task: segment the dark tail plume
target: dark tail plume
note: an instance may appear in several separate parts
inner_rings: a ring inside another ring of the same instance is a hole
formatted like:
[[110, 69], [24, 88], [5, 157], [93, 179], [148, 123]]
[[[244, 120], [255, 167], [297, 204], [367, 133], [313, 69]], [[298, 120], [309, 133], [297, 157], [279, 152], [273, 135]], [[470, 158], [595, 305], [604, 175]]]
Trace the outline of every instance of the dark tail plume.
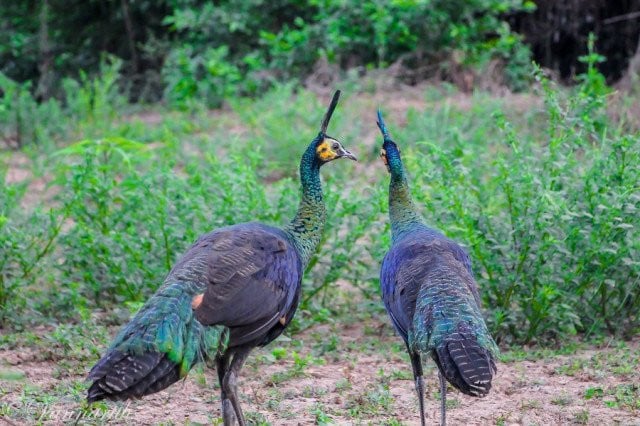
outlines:
[[160, 391], [186, 376], [195, 364], [210, 359], [225, 348], [228, 337], [228, 330], [222, 326], [205, 327], [194, 318], [191, 302], [196, 289], [189, 283], [176, 282], [163, 286], [120, 332], [106, 353], [90, 371], [88, 378], [93, 382], [88, 390], [87, 401], [91, 402], [103, 399], [120, 400], [140, 397]]
[[104, 399], [119, 400], [134, 398], [140, 398], [146, 395], [154, 393], [164, 389], [180, 379], [180, 365], [169, 360], [165, 353], [151, 352], [135, 355], [125, 354], [118, 351], [112, 351], [99, 361], [89, 374], [89, 379], [94, 381], [88, 391], [87, 402], [92, 402]]
[[464, 332], [457, 332], [447, 336], [442, 344], [437, 347], [433, 356], [442, 373], [452, 385], [465, 394], [478, 397], [486, 396], [490, 392], [492, 379], [497, 370], [493, 356], [489, 350], [481, 346], [473, 334]]

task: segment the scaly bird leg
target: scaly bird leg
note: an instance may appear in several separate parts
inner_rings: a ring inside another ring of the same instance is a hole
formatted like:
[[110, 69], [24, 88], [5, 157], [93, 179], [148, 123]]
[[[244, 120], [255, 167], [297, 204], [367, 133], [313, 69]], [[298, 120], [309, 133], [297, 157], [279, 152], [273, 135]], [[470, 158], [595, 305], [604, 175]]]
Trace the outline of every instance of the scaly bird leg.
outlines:
[[224, 426], [234, 426], [237, 421], [235, 413], [232, 404], [227, 395], [224, 384], [224, 378], [229, 370], [231, 356], [229, 352], [226, 353], [216, 358], [216, 369], [221, 389], [221, 396], [222, 414]]
[[443, 374], [439, 371], [440, 392], [441, 400], [441, 426], [446, 426], [446, 399], [447, 387], [447, 383]]
[[242, 412], [237, 394], [237, 379], [240, 370], [249, 354], [250, 349], [244, 349], [235, 353], [234, 357], [228, 370], [223, 379], [223, 389], [232, 405], [239, 425], [241, 426], [245, 426], [246, 423]]
[[420, 355], [409, 350], [411, 360], [415, 383], [416, 391], [418, 395], [419, 407], [420, 411], [421, 423], [422, 426], [426, 425], [425, 417], [424, 404], [424, 392], [423, 373], [421, 359]]

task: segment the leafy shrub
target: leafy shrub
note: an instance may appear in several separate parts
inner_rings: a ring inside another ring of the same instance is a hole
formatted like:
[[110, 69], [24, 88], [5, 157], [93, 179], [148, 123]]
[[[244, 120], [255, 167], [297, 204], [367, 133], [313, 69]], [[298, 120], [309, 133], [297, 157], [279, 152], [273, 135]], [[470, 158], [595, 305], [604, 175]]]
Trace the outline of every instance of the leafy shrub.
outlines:
[[24, 146], [33, 143], [37, 143], [41, 145], [47, 145], [55, 135], [62, 133], [67, 127], [62, 123], [63, 119], [62, 109], [60, 103], [54, 100], [50, 100], [39, 103], [35, 100], [31, 92], [31, 82], [23, 83], [15, 82], [0, 72], [0, 138], [7, 146], [15, 148]]
[[[61, 231], [64, 207], [60, 210], [40, 208], [28, 215], [24, 214], [21, 204], [27, 186], [18, 184], [9, 184], [4, 181], [4, 176], [0, 176], [0, 327], [7, 322], [19, 327], [24, 323], [21, 314], [27, 311], [41, 315], [36, 309], [35, 302], [40, 294], [38, 290], [39, 285], [47, 281], [50, 276], [48, 269], [51, 265], [49, 259], [57, 247], [56, 240]], [[26, 291], [32, 287], [33, 291]]]
[[[86, 82], [105, 72], [105, 54], [120, 62], [118, 84], [131, 100], [156, 101], [162, 97], [173, 107], [187, 110], [199, 105], [218, 107], [224, 100], [241, 95], [256, 95], [275, 82], [304, 81], [321, 58], [345, 70], [385, 67], [398, 61], [413, 71], [412, 81], [431, 77], [443, 69], [486, 66], [490, 59], [498, 57], [506, 62], [504, 74], [508, 83], [518, 90], [528, 83], [529, 53], [507, 22], [507, 15], [535, 9], [534, 3], [528, 0], [385, 0], [369, 2], [334, 0], [215, 2], [194, 0], [97, 4], [72, 0], [66, 3], [36, 3], [5, 6], [0, 36], [0, 72], [17, 82], [40, 102], [53, 98], [63, 100], [74, 89], [74, 80], [87, 87]], [[91, 94], [81, 93], [79, 99], [93, 98]]]
[[221, 2], [215, 6], [194, 0], [177, 4], [165, 21], [180, 41], [173, 46], [163, 68], [163, 73], [166, 84], [165, 97], [171, 103], [180, 107], [195, 100], [214, 107], [237, 94], [252, 94], [275, 81], [299, 81], [311, 72], [319, 59], [323, 57], [345, 69], [356, 67], [385, 67], [401, 59], [410, 68], [429, 68], [431, 72], [419, 77], [432, 76], [441, 68], [450, 68], [449, 60], [456, 54], [458, 62], [466, 66], [483, 67], [492, 58], [498, 57], [506, 61], [505, 79], [512, 87], [521, 90], [529, 83], [529, 50], [522, 45], [520, 37], [512, 33], [503, 16], [508, 11], [533, 10], [533, 2], [519, 0], [429, 1], [394, 1], [356, 2], [311, 0], [299, 3], [281, 2], [244, 2], [241, 7], [235, 2]]
[[[156, 289], [179, 255], [201, 234], [215, 228], [242, 220], [259, 220], [266, 217], [270, 211], [264, 189], [257, 181], [255, 162], [259, 159], [254, 155], [239, 162], [238, 154], [231, 154], [228, 164], [208, 155], [202, 163], [192, 161], [180, 174], [171, 168], [174, 164], [165, 156], [171, 153], [161, 149], [152, 153], [143, 144], [120, 138], [82, 141], [60, 151], [59, 155], [71, 160], [65, 173], [59, 176], [62, 189], [60, 196], [69, 207], [69, 219], [73, 224], [60, 238], [59, 243], [65, 255], [60, 267], [62, 282], [81, 283], [83, 296], [94, 306], [102, 307], [124, 301], [141, 302]], [[146, 167], [155, 161], [160, 161], [161, 167]]]
[[169, 55], [162, 70], [164, 79], [166, 81], [165, 98], [171, 105], [186, 109], [195, 105], [206, 105], [210, 107], [219, 107], [223, 98], [232, 97], [237, 93], [237, 86], [241, 79], [240, 71], [236, 66], [228, 61], [228, 47], [223, 45], [217, 48], [208, 48], [200, 54], [194, 54], [192, 47], [182, 47], [174, 49]]
[[[596, 70], [580, 77], [580, 84], [569, 94], [557, 89], [539, 71], [537, 76], [544, 106], [524, 114], [505, 107], [502, 101], [477, 93], [468, 108], [457, 108], [430, 89], [426, 111], [408, 109], [404, 127], [391, 125], [393, 137], [401, 143], [416, 202], [424, 206], [427, 221], [468, 246], [492, 331], [502, 342], [545, 342], [573, 335], [633, 334], [640, 326], [638, 187], [640, 168], [639, 134], [627, 134], [610, 122], [605, 110], [608, 91]], [[23, 210], [20, 202], [30, 183], [0, 185], [0, 322], [19, 327], [30, 321], [74, 318], [98, 308], [136, 307], [155, 290], [175, 261], [199, 235], [227, 224], [257, 220], [282, 226], [294, 215], [298, 200], [298, 182], [295, 176], [300, 155], [317, 130], [323, 107], [315, 96], [290, 84], [272, 89], [255, 102], [241, 99], [231, 102], [232, 112], [210, 116], [204, 111], [164, 114], [158, 122], [109, 124], [110, 106], [83, 116], [87, 102], [74, 104], [85, 135], [101, 133], [58, 151], [56, 155], [41, 154], [44, 170], [38, 173], [51, 179], [53, 197]], [[337, 114], [330, 130], [357, 153], [366, 166], [338, 165], [326, 167], [322, 172], [329, 216], [323, 242], [303, 280], [303, 302], [299, 316], [306, 324], [327, 321], [340, 308], [337, 302], [344, 279], [363, 291], [369, 309], [380, 311], [377, 276], [380, 262], [390, 243], [386, 212], [388, 176], [380, 164], [368, 165], [379, 145], [359, 140], [365, 126], [349, 118], [359, 113], [354, 101], [348, 115]], [[593, 66], [598, 56], [585, 57]]]
[[102, 135], [108, 132], [116, 115], [116, 111], [125, 109], [126, 97], [122, 95], [117, 83], [122, 62], [114, 57], [104, 57], [101, 62], [100, 73], [92, 78], [81, 70], [79, 81], [69, 78], [62, 80], [64, 102], [51, 98], [45, 101], [38, 102], [32, 93], [30, 83], [17, 83], [0, 72], [0, 137], [9, 147], [20, 147], [32, 144], [39, 145], [46, 149], [52, 148], [56, 141], [70, 136], [78, 132], [91, 136], [91, 132]]
[[[493, 139], [484, 131], [466, 137], [459, 134], [465, 126], [424, 132], [429, 138], [418, 137], [415, 147], [408, 149], [405, 156], [408, 167], [414, 177], [412, 184], [415, 199], [426, 207], [428, 222], [468, 245], [484, 299], [490, 327], [500, 340], [523, 343], [584, 333], [588, 335], [606, 332], [629, 337], [640, 328], [640, 303], [639, 222], [637, 216], [640, 200], [637, 184], [640, 180], [640, 136], [623, 134], [608, 125], [604, 109], [606, 91], [599, 86], [600, 75], [581, 77], [581, 84], [567, 101], [560, 100], [560, 94], [545, 77], [537, 73], [545, 99], [547, 128], [542, 140], [519, 134], [499, 108], [493, 114], [493, 120], [502, 134]], [[434, 111], [410, 119], [435, 125], [451, 121], [446, 110], [434, 116]], [[385, 248], [372, 247], [372, 257], [379, 259]]]

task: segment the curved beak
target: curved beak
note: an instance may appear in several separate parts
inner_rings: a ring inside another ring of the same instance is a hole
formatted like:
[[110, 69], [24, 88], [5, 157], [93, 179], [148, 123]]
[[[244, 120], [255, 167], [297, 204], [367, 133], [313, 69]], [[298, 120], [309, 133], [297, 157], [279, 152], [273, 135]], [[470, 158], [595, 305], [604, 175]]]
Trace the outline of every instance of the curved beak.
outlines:
[[337, 153], [339, 158], [344, 158], [342, 157], [348, 158], [354, 161], [358, 161], [356, 157], [350, 152], [342, 147], [340, 147]]

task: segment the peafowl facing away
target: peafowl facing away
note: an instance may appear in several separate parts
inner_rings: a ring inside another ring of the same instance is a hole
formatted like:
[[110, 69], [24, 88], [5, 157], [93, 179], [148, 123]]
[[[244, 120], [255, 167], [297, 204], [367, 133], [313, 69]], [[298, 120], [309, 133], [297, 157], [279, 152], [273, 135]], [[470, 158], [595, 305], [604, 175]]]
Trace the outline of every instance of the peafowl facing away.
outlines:
[[302, 197], [297, 214], [283, 230], [259, 223], [244, 223], [218, 229], [202, 236], [178, 261], [169, 273], [160, 289], [152, 296], [130, 322], [122, 328], [105, 354], [89, 372], [91, 382], [87, 398], [89, 402], [105, 399], [118, 400], [141, 397], [162, 390], [184, 377], [195, 364], [202, 362], [215, 364], [221, 388], [222, 414], [225, 425], [245, 424], [237, 393], [237, 375], [253, 347], [266, 345], [280, 335], [290, 322], [297, 308], [300, 296], [302, 275], [321, 239], [326, 216], [319, 172], [322, 165], [339, 158], [357, 159], [339, 143], [325, 133], [340, 94], [337, 90], [322, 122], [320, 132], [303, 154], [300, 165]]
[[497, 370], [495, 364], [498, 348], [489, 333], [482, 316], [478, 291], [472, 272], [470, 260], [464, 249], [438, 231], [427, 226], [412, 201], [406, 174], [397, 145], [391, 138], [379, 110], [378, 124], [383, 136], [382, 159], [391, 177], [389, 191], [389, 208], [392, 236], [392, 245], [383, 260], [380, 275], [382, 298], [396, 330], [403, 338], [410, 356], [419, 402], [421, 422], [425, 426], [422, 355], [430, 355], [438, 366], [441, 398], [441, 425], [446, 424], [446, 381], [465, 394], [478, 397], [486, 396], [489, 392], [492, 379]]

